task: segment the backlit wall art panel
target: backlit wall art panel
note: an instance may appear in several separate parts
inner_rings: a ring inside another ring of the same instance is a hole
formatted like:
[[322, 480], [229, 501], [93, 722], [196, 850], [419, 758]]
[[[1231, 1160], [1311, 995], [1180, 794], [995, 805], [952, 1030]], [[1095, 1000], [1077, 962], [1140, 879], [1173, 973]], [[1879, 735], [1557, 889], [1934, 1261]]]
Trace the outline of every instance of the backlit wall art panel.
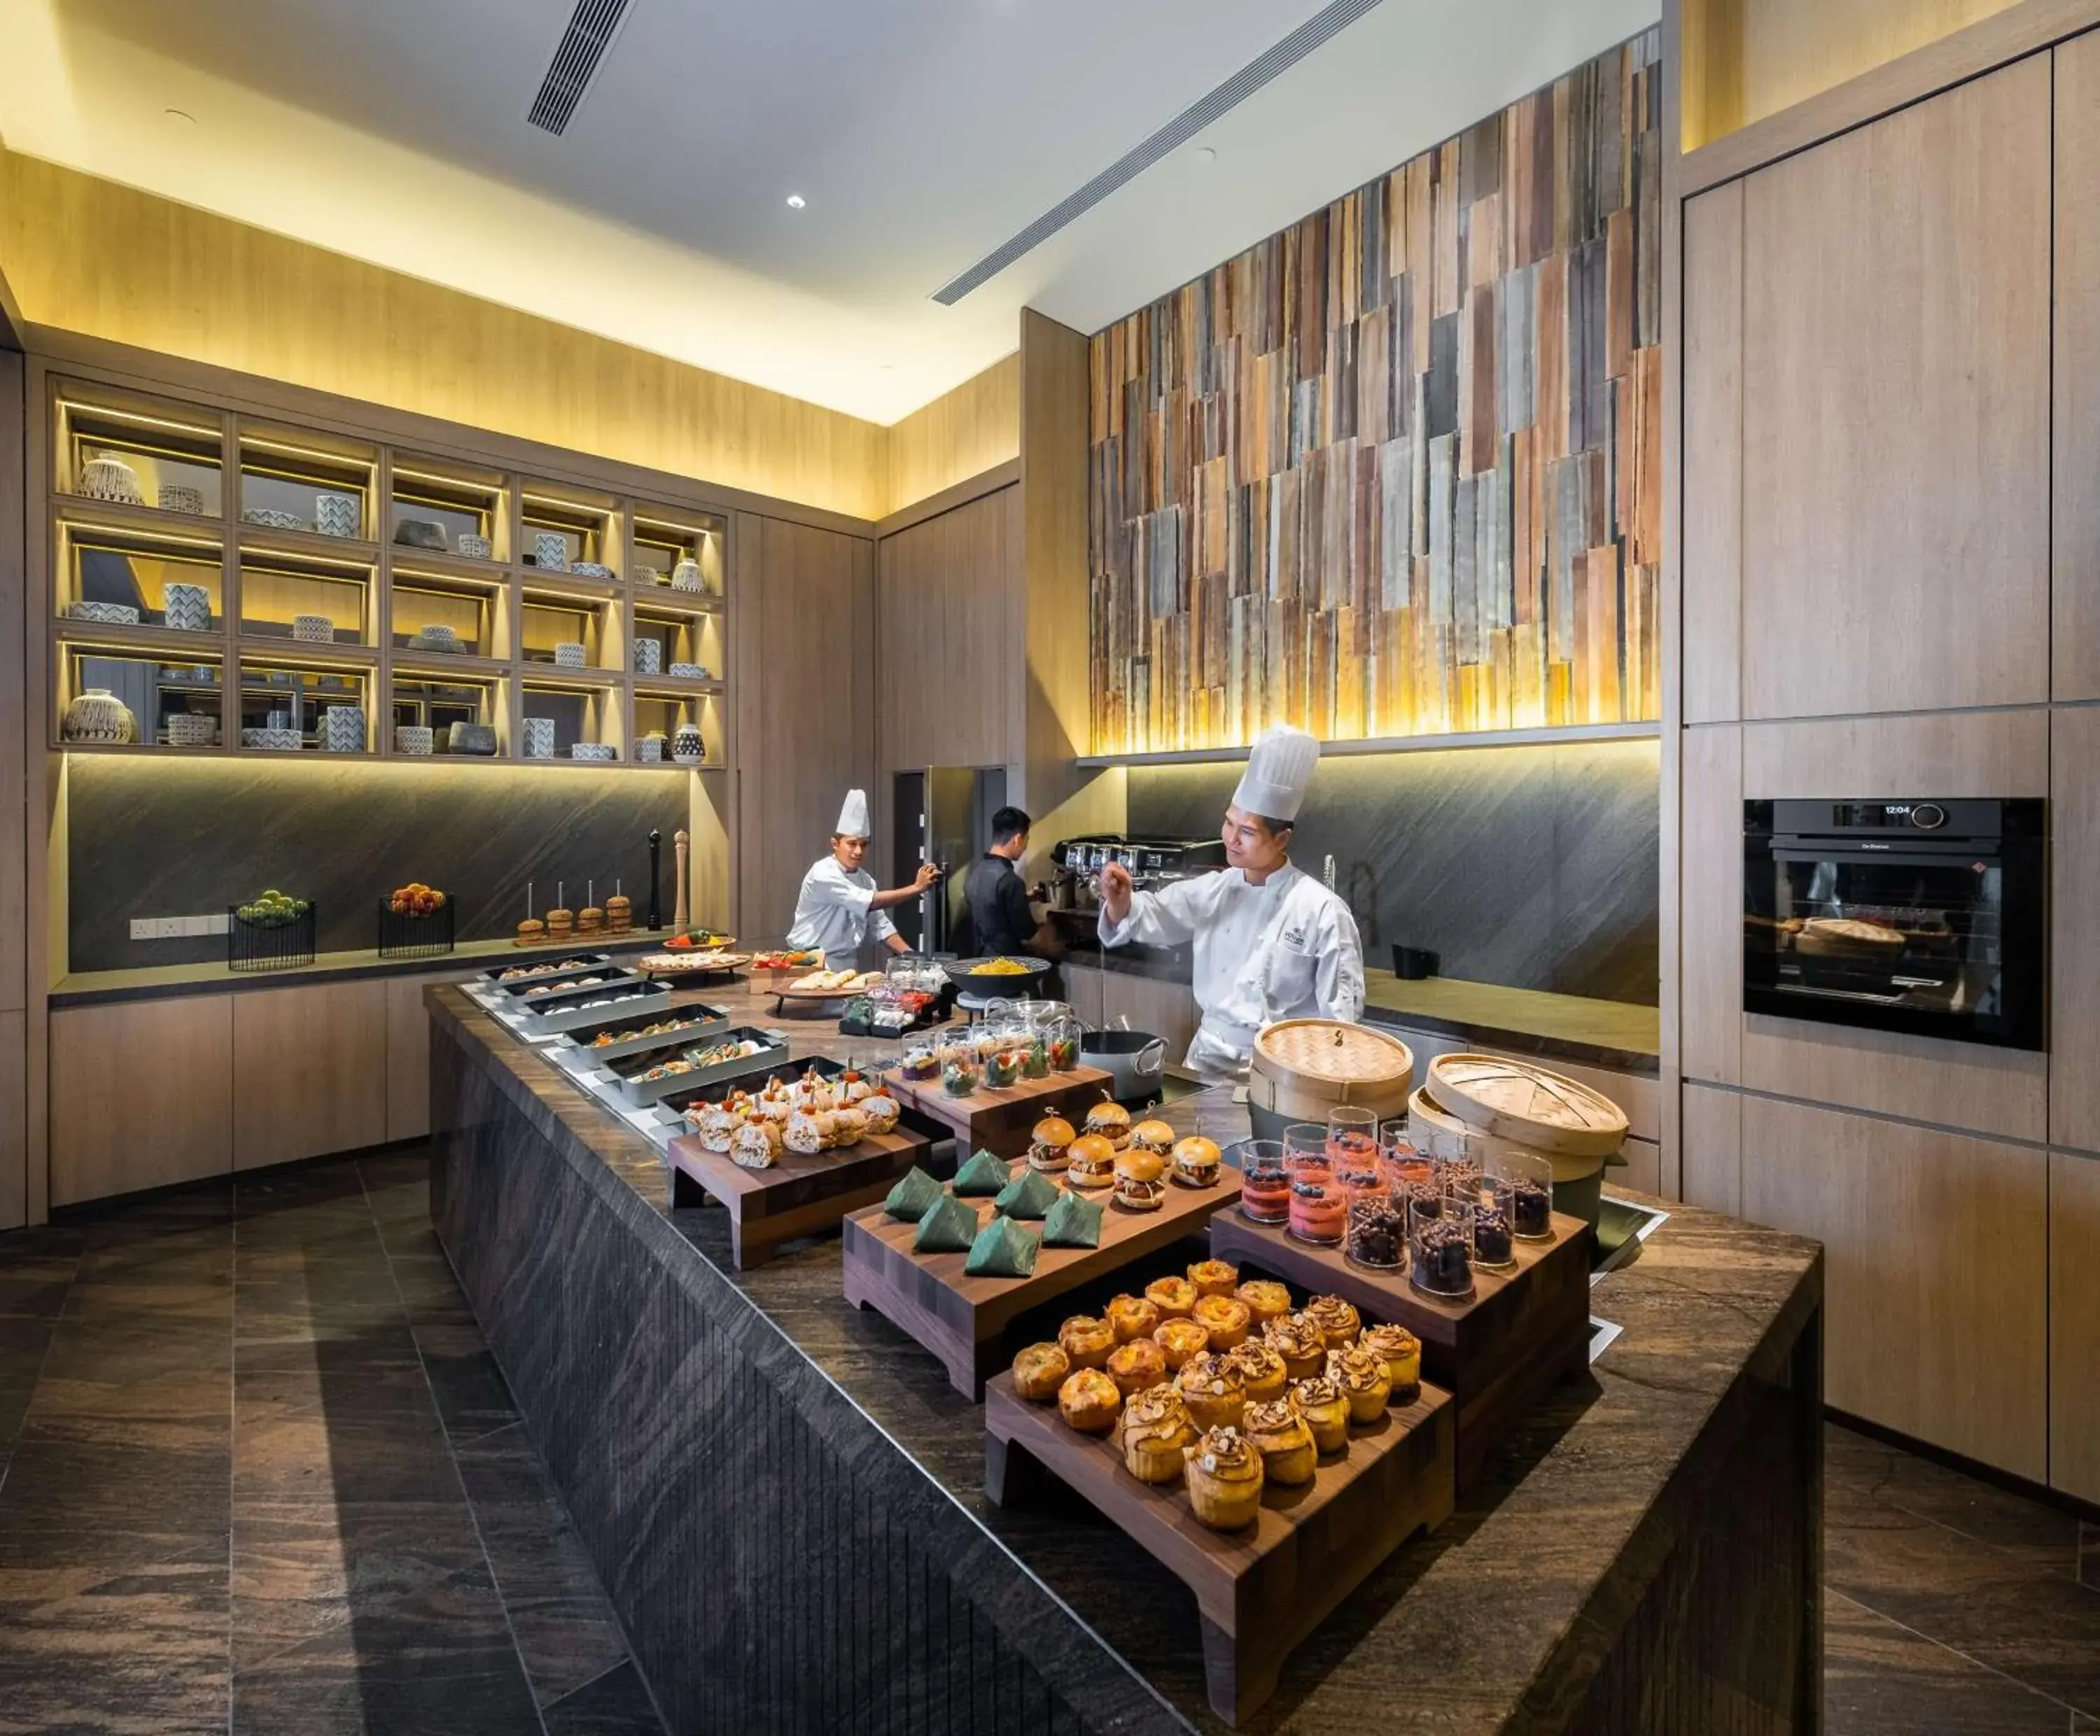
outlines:
[[1112, 753], [1233, 746], [1281, 718], [1339, 740], [1650, 719], [1659, 716], [1661, 378], [1659, 33], [1650, 32], [1607, 54], [1098, 334], [1092, 340], [1092, 687], [1095, 752]]

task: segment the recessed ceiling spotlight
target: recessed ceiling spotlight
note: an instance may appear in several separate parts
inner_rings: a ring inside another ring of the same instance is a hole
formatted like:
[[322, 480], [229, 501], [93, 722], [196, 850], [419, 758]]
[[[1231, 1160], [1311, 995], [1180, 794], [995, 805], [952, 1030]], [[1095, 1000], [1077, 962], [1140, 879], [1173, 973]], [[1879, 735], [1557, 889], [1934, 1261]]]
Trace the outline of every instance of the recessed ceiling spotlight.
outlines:
[[1208, 166], [1216, 161], [1217, 152], [1213, 147], [1198, 146], [1192, 153], [1193, 161], [1199, 166]]
[[188, 112], [177, 108], [170, 107], [164, 110], [165, 117], [180, 126], [192, 126], [196, 125], [195, 117]]
[[805, 207], [806, 201], [803, 196], [798, 193], [791, 193], [787, 197], [786, 204], [792, 210], [800, 210]]

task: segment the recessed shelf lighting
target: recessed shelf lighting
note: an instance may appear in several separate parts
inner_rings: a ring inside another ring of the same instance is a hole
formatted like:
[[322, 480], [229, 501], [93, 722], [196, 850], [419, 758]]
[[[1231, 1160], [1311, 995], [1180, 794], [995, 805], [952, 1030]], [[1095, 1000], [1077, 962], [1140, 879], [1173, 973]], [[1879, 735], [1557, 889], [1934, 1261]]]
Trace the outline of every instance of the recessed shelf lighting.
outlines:
[[805, 208], [806, 201], [805, 197], [798, 193], [792, 193], [787, 197], [786, 202], [789, 209], [799, 210]]

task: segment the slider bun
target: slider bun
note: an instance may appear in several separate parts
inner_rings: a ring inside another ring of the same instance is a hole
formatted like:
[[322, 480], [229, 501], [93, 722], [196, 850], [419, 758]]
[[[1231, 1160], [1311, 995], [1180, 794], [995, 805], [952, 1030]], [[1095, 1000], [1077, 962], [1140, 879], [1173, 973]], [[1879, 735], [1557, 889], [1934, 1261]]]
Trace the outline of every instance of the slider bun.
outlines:
[[1145, 1151], [1134, 1149], [1117, 1156], [1114, 1163], [1118, 1178], [1144, 1182], [1158, 1182], [1163, 1171], [1163, 1163], [1157, 1155]]
[[1180, 1139], [1173, 1147], [1172, 1155], [1176, 1162], [1190, 1164], [1215, 1165], [1221, 1163], [1221, 1152], [1214, 1142], [1199, 1134]]
[[1068, 1148], [1067, 1155], [1073, 1162], [1101, 1167], [1105, 1170], [1117, 1160], [1114, 1146], [1101, 1134], [1081, 1134], [1073, 1140]]
[[1036, 1123], [1032, 1133], [1033, 1139], [1039, 1143], [1070, 1146], [1077, 1136], [1070, 1122], [1061, 1116], [1048, 1115]]

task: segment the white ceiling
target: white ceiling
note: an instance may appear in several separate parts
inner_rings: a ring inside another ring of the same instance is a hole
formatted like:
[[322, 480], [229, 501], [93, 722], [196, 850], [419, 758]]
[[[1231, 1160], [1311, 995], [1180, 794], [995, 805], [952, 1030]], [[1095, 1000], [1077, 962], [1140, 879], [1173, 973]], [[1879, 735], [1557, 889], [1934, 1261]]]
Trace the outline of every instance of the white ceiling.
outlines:
[[10, 53], [0, 74], [0, 135], [10, 147], [887, 424], [1011, 351], [1023, 304], [1090, 333], [1655, 20], [1653, 0], [1386, 0], [1292, 70], [951, 309], [930, 294], [1318, 11], [1319, 0], [638, 0], [565, 137], [549, 137], [524, 119], [574, 0], [8, 0]]

